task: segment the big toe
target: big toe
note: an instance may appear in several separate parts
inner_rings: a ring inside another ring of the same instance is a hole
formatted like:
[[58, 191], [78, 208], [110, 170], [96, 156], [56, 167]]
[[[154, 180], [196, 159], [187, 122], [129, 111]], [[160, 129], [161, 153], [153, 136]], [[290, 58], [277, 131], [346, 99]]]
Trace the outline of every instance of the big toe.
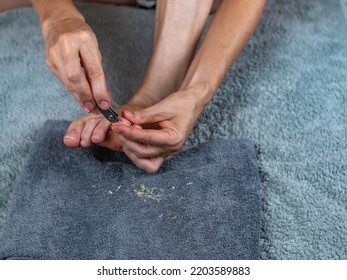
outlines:
[[67, 130], [66, 134], [65, 135], [63, 140], [65, 145], [69, 147], [75, 147], [79, 146], [80, 142], [80, 140], [76, 131], [74, 130]]

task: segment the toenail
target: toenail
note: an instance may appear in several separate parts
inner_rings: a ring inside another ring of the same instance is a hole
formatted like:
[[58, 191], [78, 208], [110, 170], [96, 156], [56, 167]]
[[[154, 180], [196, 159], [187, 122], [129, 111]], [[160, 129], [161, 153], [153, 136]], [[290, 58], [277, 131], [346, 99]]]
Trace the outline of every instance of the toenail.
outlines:
[[74, 140], [78, 139], [77, 138], [77, 136], [76, 132], [72, 131], [71, 132], [67, 132], [65, 136], [64, 137], [64, 138], [68, 138]]

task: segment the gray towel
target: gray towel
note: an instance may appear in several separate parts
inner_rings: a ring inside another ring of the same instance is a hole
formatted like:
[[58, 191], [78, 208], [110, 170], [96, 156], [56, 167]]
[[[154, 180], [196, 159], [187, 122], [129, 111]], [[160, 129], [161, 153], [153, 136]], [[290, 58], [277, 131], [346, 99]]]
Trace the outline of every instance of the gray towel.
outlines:
[[184, 151], [164, 164], [156, 174], [150, 175], [134, 166], [123, 154], [98, 147], [69, 149], [62, 144], [62, 137], [69, 123], [62, 121], [48, 121], [41, 130], [34, 145], [13, 193], [9, 213], [0, 238], [0, 259], [255, 259], [259, 258], [260, 206], [259, 180], [253, 143], [249, 140], [220, 140], [203, 144]]

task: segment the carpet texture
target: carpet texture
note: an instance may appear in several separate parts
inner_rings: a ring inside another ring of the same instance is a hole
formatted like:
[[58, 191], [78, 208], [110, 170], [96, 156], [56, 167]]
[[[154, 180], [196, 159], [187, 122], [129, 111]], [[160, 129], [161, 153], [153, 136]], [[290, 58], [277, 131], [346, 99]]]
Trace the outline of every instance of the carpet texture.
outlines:
[[[269, 0], [260, 23], [254, 35], [228, 73], [216, 94], [202, 114], [187, 143], [187, 147], [215, 139], [248, 138], [255, 142], [262, 183], [262, 208], [261, 259], [347, 259], [347, 99], [347, 23], [339, 0], [311, 0], [301, 1]], [[71, 120], [82, 113], [73, 99], [45, 66], [45, 52], [37, 15], [31, 8], [0, 13], [0, 119], [2, 132], [0, 138], [1, 185], [0, 190], [0, 220], [5, 220], [9, 198], [24, 161], [39, 129], [47, 119], [64, 119]], [[116, 105], [127, 101], [140, 82], [151, 52], [154, 17], [154, 12], [132, 8], [97, 5], [80, 5], [80, 9], [95, 32], [99, 41], [108, 85]]]
[[0, 259], [182, 259], [259, 259], [260, 212], [259, 179], [253, 142], [246, 140], [222, 140], [209, 142], [187, 150], [165, 163], [156, 175], [149, 175], [132, 164], [123, 153], [117, 153], [101, 148], [80, 148], [71, 150], [63, 145], [62, 138], [69, 122], [49, 121], [43, 127], [25, 165], [19, 181], [14, 190], [9, 213], [0, 238]]

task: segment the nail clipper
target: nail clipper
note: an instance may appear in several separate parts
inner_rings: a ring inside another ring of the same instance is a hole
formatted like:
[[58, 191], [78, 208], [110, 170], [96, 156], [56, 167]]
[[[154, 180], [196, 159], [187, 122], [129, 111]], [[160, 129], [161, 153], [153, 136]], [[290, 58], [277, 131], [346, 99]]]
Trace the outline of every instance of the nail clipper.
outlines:
[[98, 109], [103, 116], [109, 121], [113, 123], [119, 121], [118, 116], [118, 114], [110, 107], [109, 109], [105, 110], [104, 110], [101, 108], [96, 104], [97, 109]]

